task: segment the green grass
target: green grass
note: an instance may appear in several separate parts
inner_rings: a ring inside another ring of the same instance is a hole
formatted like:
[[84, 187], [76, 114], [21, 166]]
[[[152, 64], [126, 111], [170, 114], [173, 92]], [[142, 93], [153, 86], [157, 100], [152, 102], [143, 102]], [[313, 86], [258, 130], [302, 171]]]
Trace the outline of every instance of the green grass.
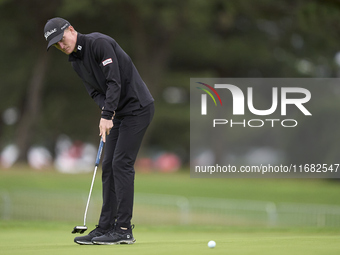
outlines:
[[[277, 228], [234, 226], [162, 226], [138, 225], [133, 232], [137, 241], [134, 245], [108, 246], [81, 246], [73, 243], [74, 236], [70, 233], [74, 225], [66, 222], [52, 222], [16, 221], [0, 220], [0, 254], [4, 255], [11, 254], [15, 255], [22, 254], [28, 255], [51, 254], [80, 254], [84, 255], [97, 253], [101, 255], [110, 254], [190, 254], [253, 254], [257, 255], [282, 254], [340, 254], [340, 230], [335, 228], [307, 228], [295, 227]], [[173, 174], [146, 174], [136, 173], [136, 193], [149, 193], [179, 195], [189, 197], [206, 197], [255, 200], [282, 202], [328, 204], [339, 205], [340, 183], [334, 181], [307, 179], [191, 179], [186, 171]], [[70, 175], [61, 174], [51, 170], [43, 172], [29, 170], [25, 167], [18, 167], [12, 170], [0, 171], [0, 190], [9, 192], [16, 191], [30, 191], [42, 193], [59, 193], [66, 194], [88, 192], [92, 174]], [[98, 173], [94, 192], [101, 193], [100, 171]], [[207, 248], [207, 243], [211, 240], [216, 241], [217, 245], [214, 249]]]
[[[48, 254], [80, 254], [84, 255], [97, 253], [102, 255], [109, 254], [136, 254], [140, 255], [147, 254], [187, 254], [191, 255], [206, 254], [252, 254], [256, 255], [283, 254], [301, 254], [316, 255], [325, 254], [329, 255], [334, 254], [339, 254], [340, 250], [339, 239], [339, 231], [335, 230], [299, 229], [269, 229], [247, 228], [225, 228], [213, 227], [209, 228], [197, 227], [160, 227], [140, 226], [134, 230], [134, 234], [137, 241], [134, 245], [100, 246], [81, 246], [72, 242], [75, 235], [70, 234], [70, 226], [62, 223], [6, 222], [0, 222], [0, 250], [2, 255], [19, 254], [31, 255]], [[214, 249], [207, 248], [207, 242], [213, 239], [217, 244]]]
[[[312, 179], [202, 179], [190, 178], [189, 172], [183, 172], [172, 174], [166, 174], [154, 173], [150, 174], [136, 173], [135, 192], [178, 195], [188, 197], [207, 197], [254, 200], [278, 202], [327, 204], [340, 205], [340, 181], [335, 181]], [[43, 172], [29, 170], [25, 167], [19, 167], [12, 170], [0, 171], [0, 190], [12, 191], [17, 190], [53, 191], [66, 193], [79, 192], [88, 192], [91, 183], [92, 173], [76, 175], [61, 174], [51, 170]], [[94, 192], [101, 193], [101, 172], [98, 171], [94, 188]]]

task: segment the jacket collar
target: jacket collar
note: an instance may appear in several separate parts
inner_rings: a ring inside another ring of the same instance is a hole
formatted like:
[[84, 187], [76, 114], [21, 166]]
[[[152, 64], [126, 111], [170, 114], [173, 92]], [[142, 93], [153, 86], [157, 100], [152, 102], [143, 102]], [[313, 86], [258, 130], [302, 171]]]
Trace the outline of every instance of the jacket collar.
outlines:
[[82, 59], [84, 54], [85, 38], [86, 37], [82, 34], [78, 32], [77, 37], [76, 47], [77, 51], [70, 54], [69, 57], [69, 61], [75, 61], [77, 59]]

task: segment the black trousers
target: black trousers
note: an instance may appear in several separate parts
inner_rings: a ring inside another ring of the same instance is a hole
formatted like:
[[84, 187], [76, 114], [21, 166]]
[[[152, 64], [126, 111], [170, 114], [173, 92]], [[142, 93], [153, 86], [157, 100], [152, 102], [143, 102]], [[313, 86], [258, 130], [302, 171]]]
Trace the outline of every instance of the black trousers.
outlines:
[[154, 115], [154, 105], [153, 103], [145, 107], [137, 110], [126, 116], [116, 116], [113, 120], [114, 125], [106, 139], [104, 154], [102, 165], [102, 180], [103, 202], [99, 223], [99, 227], [105, 229], [112, 228], [115, 223], [117, 227], [124, 227], [129, 228], [131, 225], [131, 221], [133, 210], [134, 188], [134, 181], [135, 175], [134, 164], [144, 135]]

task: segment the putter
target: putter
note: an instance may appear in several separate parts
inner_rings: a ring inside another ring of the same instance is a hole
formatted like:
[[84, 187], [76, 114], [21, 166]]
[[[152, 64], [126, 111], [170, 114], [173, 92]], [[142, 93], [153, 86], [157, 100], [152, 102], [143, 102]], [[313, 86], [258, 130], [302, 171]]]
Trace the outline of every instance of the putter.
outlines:
[[78, 233], [82, 234], [83, 233], [87, 230], [86, 222], [86, 218], [89, 204], [93, 187], [94, 182], [97, 170], [98, 165], [99, 165], [103, 147], [105, 145], [101, 137], [100, 144], [98, 150], [96, 159], [94, 172], [91, 185], [89, 194], [88, 198], [84, 215], [84, 225], [82, 226], [75, 226], [72, 232], [73, 234]]

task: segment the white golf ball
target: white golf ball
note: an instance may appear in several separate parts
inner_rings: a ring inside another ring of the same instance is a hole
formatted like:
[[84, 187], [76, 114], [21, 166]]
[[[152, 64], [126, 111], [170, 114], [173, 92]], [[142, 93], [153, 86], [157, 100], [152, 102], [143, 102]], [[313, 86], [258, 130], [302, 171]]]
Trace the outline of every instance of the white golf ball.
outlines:
[[216, 246], [216, 242], [212, 240], [208, 242], [208, 247], [210, 248], [214, 248]]

